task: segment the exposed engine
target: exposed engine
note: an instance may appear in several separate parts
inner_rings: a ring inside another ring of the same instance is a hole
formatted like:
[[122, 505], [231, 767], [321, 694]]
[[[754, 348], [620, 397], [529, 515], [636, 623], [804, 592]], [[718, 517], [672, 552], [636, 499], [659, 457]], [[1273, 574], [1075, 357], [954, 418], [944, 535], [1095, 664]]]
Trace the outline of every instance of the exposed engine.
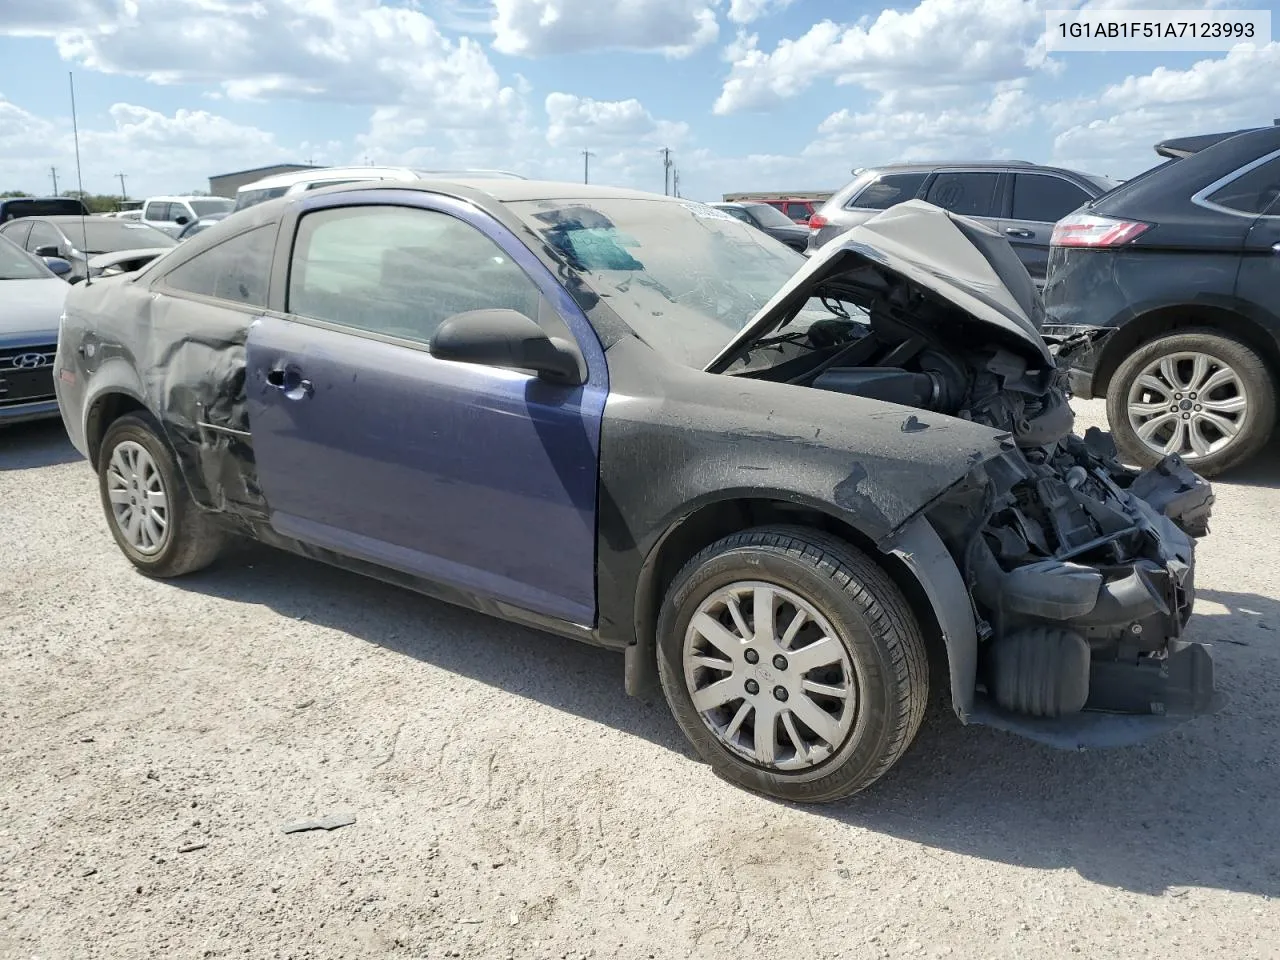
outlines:
[[[872, 300], [862, 285], [856, 297], [843, 297], [839, 288], [820, 291], [833, 317], [808, 327], [801, 352], [771, 366], [764, 375], [820, 389], [883, 400], [986, 424], [1010, 435], [1006, 454], [979, 466], [928, 514], [967, 579], [981, 638], [980, 683], [1001, 709], [1026, 716], [1055, 717], [1086, 709], [1136, 714], [1203, 708], [1206, 652], [1199, 646], [1179, 642], [1193, 603], [1193, 539], [1206, 533], [1213, 497], [1210, 485], [1173, 456], [1144, 473], [1121, 465], [1108, 435], [1091, 428], [1083, 438], [1072, 433], [1074, 419], [1060, 372], [1019, 338], [971, 321], [967, 314], [921, 295], [908, 284], [882, 285]], [[847, 301], [870, 303], [865, 316], [847, 311]]]

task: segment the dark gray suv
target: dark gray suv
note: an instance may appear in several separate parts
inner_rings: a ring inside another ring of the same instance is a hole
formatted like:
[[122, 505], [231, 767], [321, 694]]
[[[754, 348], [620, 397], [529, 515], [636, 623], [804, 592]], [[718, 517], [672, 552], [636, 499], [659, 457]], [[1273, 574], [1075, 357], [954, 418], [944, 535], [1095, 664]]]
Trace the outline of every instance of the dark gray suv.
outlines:
[[897, 164], [854, 170], [854, 179], [831, 197], [810, 220], [807, 252], [811, 253], [835, 237], [897, 203], [919, 198], [954, 213], [979, 220], [1007, 237], [1038, 286], [1044, 283], [1052, 228], [1059, 219], [1119, 185], [1118, 181], [1077, 171], [1022, 162], [997, 163], [929, 163]]

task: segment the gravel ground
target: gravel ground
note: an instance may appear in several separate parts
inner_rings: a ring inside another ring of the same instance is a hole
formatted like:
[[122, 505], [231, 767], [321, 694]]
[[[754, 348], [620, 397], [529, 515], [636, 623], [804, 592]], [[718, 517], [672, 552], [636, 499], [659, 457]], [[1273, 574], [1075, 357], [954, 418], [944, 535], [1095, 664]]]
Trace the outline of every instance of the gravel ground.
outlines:
[[[0, 674], [0, 958], [377, 957], [1063, 957], [1280, 958], [1280, 765], [1280, 608], [1274, 530], [1280, 503], [1280, 457], [1219, 483], [1215, 529], [1201, 547], [1195, 636], [1218, 642], [1219, 685], [1233, 698], [1225, 711], [1135, 749], [1082, 753], [1056, 752], [934, 712], [902, 763], [871, 791], [829, 809], [790, 808], [729, 788], [693, 758], [664, 705], [624, 697], [621, 656], [511, 626], [266, 549], [247, 548], [201, 576], [164, 584], [134, 574], [105, 531], [91, 476], [56, 425], [18, 427], [0, 436], [0, 637], [7, 660]], [[282, 833], [288, 822], [347, 814], [356, 822], [331, 832]], [[1097, 404], [1080, 405], [1085, 423], [1098, 416]]]

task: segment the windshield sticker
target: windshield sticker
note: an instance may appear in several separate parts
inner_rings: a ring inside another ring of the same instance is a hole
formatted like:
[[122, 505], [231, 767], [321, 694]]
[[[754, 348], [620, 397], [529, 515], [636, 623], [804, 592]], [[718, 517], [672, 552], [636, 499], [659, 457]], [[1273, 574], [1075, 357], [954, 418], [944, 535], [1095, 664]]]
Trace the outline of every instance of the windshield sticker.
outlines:
[[683, 201], [680, 205], [696, 217], [704, 219], [726, 220], [732, 222], [737, 222], [734, 217], [724, 211], [706, 204], [688, 201]]

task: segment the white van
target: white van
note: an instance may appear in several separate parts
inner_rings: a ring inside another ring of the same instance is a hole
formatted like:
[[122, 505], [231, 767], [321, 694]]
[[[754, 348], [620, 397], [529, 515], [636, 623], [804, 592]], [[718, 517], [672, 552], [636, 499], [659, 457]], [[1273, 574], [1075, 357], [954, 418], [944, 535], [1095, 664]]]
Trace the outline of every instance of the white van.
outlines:
[[391, 180], [408, 181], [424, 179], [462, 177], [480, 179], [488, 178], [523, 179], [520, 175], [503, 171], [477, 170], [444, 171], [436, 170], [422, 170], [405, 167], [353, 166], [319, 168], [274, 175], [240, 187], [237, 192], [235, 211], [278, 197], [339, 184], [375, 180]]

